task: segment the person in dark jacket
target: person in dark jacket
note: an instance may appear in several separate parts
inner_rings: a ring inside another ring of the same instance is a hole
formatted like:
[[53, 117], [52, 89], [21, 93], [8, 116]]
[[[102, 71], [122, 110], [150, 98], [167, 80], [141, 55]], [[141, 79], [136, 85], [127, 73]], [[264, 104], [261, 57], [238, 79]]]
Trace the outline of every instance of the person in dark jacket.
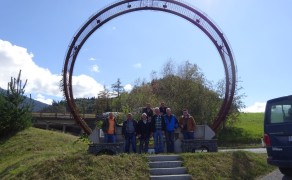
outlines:
[[161, 106], [159, 108], [161, 115], [165, 115], [166, 113], [166, 111], [167, 107], [166, 107], [164, 102], [161, 102]]
[[160, 113], [160, 111], [158, 107], [157, 106], [154, 110], [155, 114], [152, 119], [151, 124], [151, 128], [153, 133], [154, 139], [154, 144], [155, 152], [156, 154], [164, 152], [163, 141], [163, 135], [166, 127], [164, 118]]
[[124, 136], [125, 140], [125, 152], [128, 153], [130, 152], [130, 145], [132, 145], [132, 150], [135, 154], [136, 152], [136, 144], [137, 126], [138, 125], [137, 121], [134, 120], [131, 113], [130, 112], [127, 116], [127, 120], [125, 121], [124, 121], [122, 129], [122, 135]]
[[151, 136], [151, 126], [150, 122], [147, 121], [147, 114], [145, 113], [143, 113], [141, 117], [141, 120], [138, 121], [138, 132], [137, 130], [138, 137], [140, 141], [139, 149], [139, 153], [143, 152], [146, 153], [148, 152], [149, 140]]
[[173, 153], [174, 151], [174, 132], [178, 127], [178, 121], [176, 117], [171, 113], [171, 109], [169, 108], [167, 108], [166, 111], [166, 115], [164, 115], [164, 118], [166, 125], [165, 135], [167, 147], [167, 152], [169, 153]]
[[112, 112], [110, 112], [109, 115], [104, 121], [102, 125], [102, 129], [104, 133], [104, 142], [107, 143], [115, 143], [116, 141], [115, 132], [117, 125], [118, 127], [117, 122]]
[[142, 113], [146, 113], [148, 121], [151, 122], [153, 115], [153, 109], [152, 111], [150, 103], [147, 103], [145, 108], [143, 108]]

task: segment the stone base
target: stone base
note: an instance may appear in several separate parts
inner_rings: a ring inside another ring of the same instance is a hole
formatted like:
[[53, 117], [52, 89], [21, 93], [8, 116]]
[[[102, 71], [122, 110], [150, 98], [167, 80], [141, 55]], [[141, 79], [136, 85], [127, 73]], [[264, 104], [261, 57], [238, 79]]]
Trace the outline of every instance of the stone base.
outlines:
[[113, 155], [121, 153], [125, 152], [124, 151], [124, 143], [100, 143], [96, 144], [89, 144], [88, 152], [92, 154], [98, 155], [101, 154], [108, 154]]
[[217, 152], [218, 150], [217, 143], [217, 139], [209, 140], [204, 140], [196, 139], [194, 140], [182, 140], [182, 145], [181, 143], [182, 148], [182, 152], [191, 152], [202, 151], [213, 152]]

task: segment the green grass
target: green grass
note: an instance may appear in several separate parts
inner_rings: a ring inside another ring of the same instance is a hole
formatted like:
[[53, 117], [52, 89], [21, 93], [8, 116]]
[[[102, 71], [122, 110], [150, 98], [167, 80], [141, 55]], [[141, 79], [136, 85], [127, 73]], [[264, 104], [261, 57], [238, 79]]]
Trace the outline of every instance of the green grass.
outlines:
[[[149, 179], [149, 170], [146, 157], [143, 155], [129, 154], [121, 154], [113, 156], [104, 155], [96, 156], [87, 153], [88, 145], [80, 140], [78, 137], [67, 134], [33, 128], [28, 129], [18, 133], [10, 138], [0, 139], [0, 179], [80, 179]], [[254, 179], [271, 171], [276, 168], [266, 164], [266, 154], [257, 154], [245, 152], [227, 152], [225, 153], [190, 153], [182, 154], [184, 164], [194, 179]]]
[[251, 180], [264, 175], [274, 170], [276, 168], [266, 163], [266, 154], [258, 154], [241, 151], [235, 151], [237, 152], [217, 153], [202, 153], [192, 154], [190, 153], [186, 154], [182, 154], [184, 165], [187, 167], [188, 173], [192, 175], [194, 179], [199, 180], [203, 180], [208, 179], [212, 180], [225, 179], [230, 179], [234, 180], [238, 179], [247, 179]]
[[235, 125], [235, 127], [242, 128], [249, 134], [254, 137], [259, 138], [263, 137], [264, 129], [263, 131], [264, 113], [241, 113], [240, 118], [240, 120]]
[[66, 134], [51, 131], [47, 131], [33, 128], [30, 128], [21, 132], [10, 138], [0, 140], [0, 179], [130, 179], [148, 179], [148, 167], [146, 158], [140, 156], [123, 154], [115, 156], [96, 156], [88, 154], [87, 151], [88, 145], [80, 141], [78, 137]]
[[220, 132], [218, 136], [219, 145], [222, 146], [227, 146], [241, 144], [255, 144], [256, 146], [260, 146], [261, 144], [261, 139], [263, 136], [263, 125], [264, 113], [241, 113], [239, 117], [239, 121], [235, 123], [233, 127], [228, 127]]

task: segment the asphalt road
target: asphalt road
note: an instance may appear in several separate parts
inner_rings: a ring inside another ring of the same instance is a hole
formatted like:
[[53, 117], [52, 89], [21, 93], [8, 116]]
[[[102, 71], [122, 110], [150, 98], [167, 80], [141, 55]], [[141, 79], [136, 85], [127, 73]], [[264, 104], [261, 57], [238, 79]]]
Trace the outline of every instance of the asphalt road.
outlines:
[[258, 179], [256, 180], [292, 180], [292, 177], [284, 176], [278, 169], [269, 174], [265, 176]]

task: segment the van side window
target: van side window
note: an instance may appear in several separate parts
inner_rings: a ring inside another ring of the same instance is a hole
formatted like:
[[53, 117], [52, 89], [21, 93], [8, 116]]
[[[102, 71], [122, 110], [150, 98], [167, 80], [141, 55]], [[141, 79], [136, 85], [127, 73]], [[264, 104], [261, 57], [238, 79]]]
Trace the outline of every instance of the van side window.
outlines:
[[292, 108], [290, 104], [289, 105], [285, 104], [274, 104], [276, 105], [272, 105], [271, 109], [270, 118], [270, 123], [277, 123], [292, 122]]

